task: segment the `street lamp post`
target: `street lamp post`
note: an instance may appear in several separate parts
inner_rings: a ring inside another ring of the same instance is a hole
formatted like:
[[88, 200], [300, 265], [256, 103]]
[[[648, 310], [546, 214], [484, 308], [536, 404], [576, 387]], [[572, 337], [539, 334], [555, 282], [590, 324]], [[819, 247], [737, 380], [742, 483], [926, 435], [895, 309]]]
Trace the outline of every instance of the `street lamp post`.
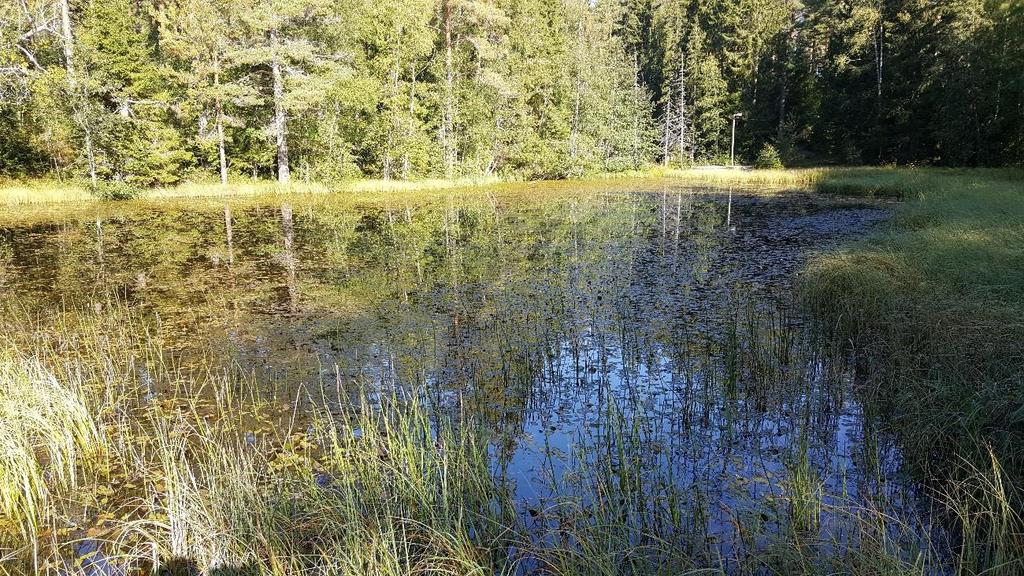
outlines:
[[735, 167], [735, 147], [736, 125], [737, 120], [743, 117], [743, 113], [736, 113], [732, 115], [732, 129], [731, 148], [730, 165]]

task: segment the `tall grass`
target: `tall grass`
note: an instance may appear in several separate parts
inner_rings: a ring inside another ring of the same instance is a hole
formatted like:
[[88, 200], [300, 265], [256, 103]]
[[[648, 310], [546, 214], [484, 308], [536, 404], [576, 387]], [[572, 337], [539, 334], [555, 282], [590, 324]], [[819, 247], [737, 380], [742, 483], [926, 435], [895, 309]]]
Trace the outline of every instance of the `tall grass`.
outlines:
[[82, 477], [101, 468], [106, 452], [103, 430], [95, 415], [96, 406], [90, 404], [79, 382], [61, 382], [36, 360], [5, 354], [0, 360], [0, 443], [0, 512], [21, 537], [30, 540], [53, 519], [52, 511], [60, 505], [56, 501], [78, 488]]
[[1024, 571], [1020, 518], [1013, 510], [1024, 506], [1024, 496], [1012, 488], [1024, 485], [1024, 258], [1024, 173], [1011, 170], [969, 171], [948, 170], [870, 175], [821, 182], [819, 188], [847, 193], [883, 194], [904, 199], [887, 228], [873, 238], [838, 251], [822, 254], [811, 262], [801, 288], [809, 308], [828, 334], [851, 345], [863, 382], [859, 396], [899, 436], [905, 458], [921, 478], [951, 497], [946, 500], [964, 527], [961, 574], [1015, 574]]
[[[659, 180], [678, 185], [722, 187], [727, 186], [779, 189], [813, 189], [830, 193], [905, 198], [919, 191], [946, 188], [974, 180], [1013, 180], [1020, 173], [1011, 169], [955, 169], [862, 167], [858, 168], [819, 168], [755, 170], [700, 167], [687, 169], [653, 167], [648, 169], [614, 173], [586, 175], [585, 180], [599, 181], [616, 180]], [[265, 195], [338, 193], [357, 194], [384, 193], [409, 193], [496, 185], [510, 180], [494, 176], [479, 176], [450, 179], [389, 180], [365, 179], [336, 182], [294, 182], [283, 186], [274, 181], [241, 179], [223, 185], [218, 182], [186, 182], [173, 186], [148, 189], [132, 189], [113, 185], [96, 192], [86, 182], [73, 181], [37, 180], [0, 182], [0, 206], [79, 202], [115, 198], [157, 199], [261, 196]]]
[[[978, 467], [985, 464], [990, 444], [1016, 484], [1024, 478], [1024, 357], [1020, 344], [1024, 339], [1024, 176], [1010, 171], [931, 173], [871, 180], [864, 191], [883, 189], [908, 200], [899, 207], [889, 226], [874, 238], [843, 250], [820, 255], [809, 266], [803, 285], [809, 307], [832, 334], [855, 345], [862, 370], [871, 384], [866, 390], [880, 410], [892, 413], [898, 426], [905, 431], [906, 454], [921, 465], [945, 469], [962, 454], [969, 453]], [[862, 182], [858, 179], [844, 184], [846, 191]]]
[[[790, 474], [778, 480], [773, 501], [755, 509], [734, 511], [735, 545], [726, 548], [707, 528], [713, 502], [696, 486], [679, 485], [672, 476], [679, 454], [650, 447], [671, 441], [656, 431], [657, 417], [636, 406], [607, 403], [597, 432], [583, 436], [567, 475], [555, 479], [557, 499], [528, 515], [493, 468], [489, 433], [472, 414], [435, 411], [424, 394], [376, 394], [324, 385], [306, 389], [298, 403], [265, 402], [251, 378], [229, 370], [185, 370], [166, 360], [157, 343], [135, 335], [147, 333], [143, 322], [112, 305], [103, 315], [61, 316], [43, 326], [15, 310], [5, 310], [0, 402], [2, 412], [0, 474], [0, 573], [104, 574], [105, 566], [188, 574], [201, 569], [213, 574], [767, 574], [931, 574], [951, 558], [962, 574], [1013, 574], [1019, 567], [1021, 519], [1010, 505], [1007, 483], [995, 459], [988, 470], [972, 472], [947, 498], [958, 528], [972, 544], [955, 550], [933, 540], [927, 527], [890, 516], [887, 509], [824, 493], [805, 449], [795, 452]], [[737, 370], [748, 375], [775, 355], [792, 369], [810, 361], [777, 320], [765, 332], [739, 314]], [[808, 384], [788, 368], [766, 379], [799, 392]], [[709, 386], [725, 387], [725, 371], [705, 374]], [[739, 386], [735, 394], [752, 396], [761, 392]]]
[[811, 187], [831, 173], [842, 173], [850, 169], [809, 168], [805, 169], [753, 170], [721, 168], [691, 168], [687, 169], [660, 168], [652, 170], [652, 174], [677, 181], [706, 186], [732, 186], [761, 187], [791, 189], [803, 189]]
[[41, 180], [17, 181], [0, 181], [0, 205], [8, 207], [27, 204], [37, 204], [63, 202], [78, 202], [95, 200], [96, 196], [90, 191], [87, 185], [76, 183], [39, 179]]
[[[211, 404], [182, 373], [155, 373], [162, 390], [178, 387], [185, 393], [152, 398], [138, 382], [114, 378], [98, 381], [80, 370], [65, 371], [62, 379], [42, 360], [23, 355], [6, 359], [0, 367], [0, 401], [4, 425], [0, 430], [0, 510], [5, 529], [0, 531], [0, 547], [13, 550], [0, 566], [14, 573], [55, 569], [99, 575], [100, 566], [196, 569], [252, 574], [343, 573], [349, 574], [496, 573], [515, 568], [508, 560], [514, 520], [507, 494], [490, 473], [486, 437], [466, 422], [459, 425], [430, 418], [425, 406], [389, 398], [374, 406], [363, 399], [337, 413], [321, 410], [298, 427], [288, 416], [246, 399], [245, 384], [222, 377], [208, 382], [219, 401]], [[118, 387], [116, 405], [99, 408], [111, 385]], [[79, 553], [85, 543], [90, 555]]]

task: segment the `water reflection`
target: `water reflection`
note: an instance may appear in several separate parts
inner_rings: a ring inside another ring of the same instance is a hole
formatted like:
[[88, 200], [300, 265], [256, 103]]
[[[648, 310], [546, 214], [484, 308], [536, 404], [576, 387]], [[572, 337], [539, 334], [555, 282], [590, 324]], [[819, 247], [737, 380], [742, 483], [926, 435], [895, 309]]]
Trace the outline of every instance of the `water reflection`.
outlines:
[[757, 515], [778, 496], [779, 481], [807, 462], [828, 493], [851, 499], [903, 498], [877, 479], [891, 476], [899, 458], [883, 439], [873, 437], [852, 397], [849, 373], [810, 341], [785, 296], [808, 253], [859, 232], [886, 216], [881, 207], [796, 195], [777, 197], [666, 188], [655, 192], [587, 194], [468, 194], [404, 201], [399, 198], [353, 206], [328, 197], [297, 198], [283, 204], [242, 203], [179, 211], [143, 207], [95, 222], [92, 243], [88, 242], [89, 222], [72, 215], [32, 226], [7, 226], [0, 235], [0, 283], [41, 309], [99, 304], [114, 297], [153, 319], [154, 333], [181, 364], [214, 362], [255, 375], [274, 394], [289, 398], [352, 398], [362, 395], [422, 396], [437, 413], [469, 411], [493, 431], [494, 473], [507, 480], [540, 533], [558, 525], [557, 511], [566, 496], [597, 504], [608, 492], [567, 471], [606, 465], [638, 489], [631, 494], [678, 503], [681, 524], [699, 525], [728, 552], [740, 544], [724, 541], [741, 515]]
[[233, 236], [231, 208], [229, 204], [224, 204], [224, 218], [227, 253], [227, 260], [229, 265], [234, 265], [234, 259]]

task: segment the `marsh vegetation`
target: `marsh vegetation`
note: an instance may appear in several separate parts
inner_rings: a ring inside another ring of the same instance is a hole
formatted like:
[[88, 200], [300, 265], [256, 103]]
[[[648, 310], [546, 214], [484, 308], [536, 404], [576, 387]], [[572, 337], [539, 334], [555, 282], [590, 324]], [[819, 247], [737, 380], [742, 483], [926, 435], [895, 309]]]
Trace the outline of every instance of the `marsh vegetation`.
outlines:
[[[930, 349], [915, 350], [914, 373], [880, 343], [909, 336], [913, 324], [860, 341], [883, 323], [867, 305], [855, 305], [858, 285], [880, 290], [878, 281], [815, 283], [894, 241], [907, 219], [951, 200], [914, 175], [899, 180], [901, 198], [928, 192], [921, 205], [810, 194], [696, 189], [661, 180], [519, 185], [412, 195], [316, 195], [51, 206], [7, 216], [0, 237], [0, 285], [4, 289], [1, 409], [0, 570], [98, 574], [137, 570], [222, 573], [791, 574], [1014, 574], [1020, 571], [1019, 462], [1007, 413], [989, 410], [985, 385], [959, 392], [989, 419], [943, 456], [934, 451], [939, 434], [958, 437], [954, 427], [940, 427], [940, 401], [910, 399], [939, 369], [920, 371]], [[1013, 198], [1013, 174], [942, 174], [980, 184], [975, 193]], [[1012, 332], [992, 332], [985, 342], [1008, 347]], [[930, 426], [915, 427], [904, 416], [911, 405]], [[934, 294], [921, 294], [917, 306], [940, 305]], [[888, 292], [872, 292], [871, 303], [887, 302]], [[857, 245], [870, 232], [884, 240]]]

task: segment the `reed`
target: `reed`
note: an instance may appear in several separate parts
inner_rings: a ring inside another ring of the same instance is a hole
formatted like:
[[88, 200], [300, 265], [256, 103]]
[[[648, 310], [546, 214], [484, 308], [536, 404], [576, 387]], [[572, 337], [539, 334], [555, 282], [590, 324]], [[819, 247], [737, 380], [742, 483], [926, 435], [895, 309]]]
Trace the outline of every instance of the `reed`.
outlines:
[[[423, 389], [393, 393], [313, 384], [284, 406], [266, 399], [243, 369], [183, 369], [148, 334], [147, 322], [113, 301], [98, 312], [65, 311], [41, 320], [5, 302], [0, 321], [2, 431], [4, 459], [0, 461], [0, 521], [12, 529], [0, 531], [0, 572], [106, 574], [107, 567], [174, 574], [287, 574], [310, 573], [393, 574], [822, 574], [1016, 574], [1021, 570], [1021, 523], [1003, 467], [994, 451], [987, 469], [970, 468], [959, 484], [935, 488], [958, 537], [949, 545], [929, 524], [896, 516], [883, 499], [864, 501], [827, 493], [806, 440], [793, 455], [787, 476], [767, 479], [767, 501], [727, 512], [732, 519], [728, 533], [711, 534], [709, 517], [722, 513], [718, 498], [704, 486], [675, 477], [688, 455], [671, 449], [675, 434], [639, 399], [611, 399], [602, 405], [597, 426], [582, 433], [564, 475], [551, 477], [555, 497], [538, 510], [526, 511], [495, 470], [488, 427], [468, 410], [442, 411]], [[679, 409], [698, 417], [712, 398], [723, 414], [718, 434], [733, 434], [730, 411], [768, 412], [797, 426], [832, 414], [842, 391], [819, 387], [806, 369], [831, 370], [831, 362], [814, 347], [814, 337], [785, 317], [739, 307], [720, 335], [692, 341], [695, 397], [680, 399]]]
[[[486, 431], [467, 417], [440, 421], [420, 397], [371, 400], [360, 393], [340, 411], [318, 410], [306, 425], [291, 424], [291, 415], [267, 414], [239, 419], [238, 411], [252, 412], [238, 382], [218, 382], [221, 406], [181, 396], [147, 400], [135, 383], [124, 386], [115, 416], [92, 413], [103, 394], [90, 384], [58, 379], [39, 362], [23, 357], [3, 372], [4, 400], [24, 397], [30, 387], [45, 390], [46, 398], [75, 398], [71, 408], [48, 409], [35, 419], [17, 419], [7, 428], [23, 437], [50, 429], [37, 440], [58, 445], [65, 453], [20, 450], [13, 466], [4, 461], [4, 489], [0, 494], [4, 517], [25, 529], [4, 533], [3, 545], [11, 551], [1, 563], [7, 572], [59, 570], [95, 574], [103, 566], [182, 573], [203, 568], [213, 574], [283, 574], [337, 572], [360, 574], [512, 574], [530, 570], [561, 574], [758, 574], [766, 567], [793, 574], [814, 574], [839, 567], [852, 574], [929, 574], [951, 553], [964, 575], [995, 567], [1008, 575], [1019, 569], [1019, 523], [997, 466], [958, 493], [948, 493], [957, 524], [973, 545], [957, 549], [944, 548], [930, 539], [929, 528], [903, 523], [883, 510], [830, 499], [822, 491], [808, 458], [798, 456], [792, 478], [777, 487], [777, 505], [736, 514], [737, 539], [745, 543], [727, 556], [707, 530], [708, 496], [672, 484], [673, 454], [651, 450], [650, 422], [642, 412], [609, 406], [598, 437], [580, 449], [555, 501], [539, 512], [543, 528], [531, 522], [490, 468]], [[30, 499], [11, 489], [21, 484], [7, 472], [32, 469], [37, 478]], [[68, 425], [91, 431], [74, 439], [61, 436]], [[76, 552], [89, 543], [88, 557]]]

